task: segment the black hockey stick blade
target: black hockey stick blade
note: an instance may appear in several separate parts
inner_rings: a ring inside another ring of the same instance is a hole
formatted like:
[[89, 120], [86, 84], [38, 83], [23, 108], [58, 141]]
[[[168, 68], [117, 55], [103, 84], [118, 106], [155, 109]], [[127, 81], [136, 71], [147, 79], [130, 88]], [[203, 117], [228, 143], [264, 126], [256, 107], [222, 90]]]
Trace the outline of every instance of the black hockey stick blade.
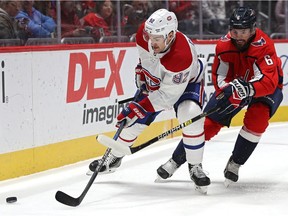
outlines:
[[63, 204], [74, 207], [78, 206], [82, 201], [83, 197], [84, 196], [81, 196], [77, 198], [72, 197], [69, 195], [61, 191], [57, 191], [55, 197], [57, 201]]
[[[66, 205], [73, 207], [75, 207], [81, 204], [82, 201], [86, 195], [88, 191], [92, 185], [100, 170], [104, 164], [104, 162], [111, 151], [111, 149], [107, 149], [103, 157], [102, 157], [103, 159], [99, 166], [97, 168], [94, 172], [90, 179], [85, 188], [79, 197], [75, 198], [61, 191], [57, 191], [55, 195], [55, 199], [59, 202]], [[115, 137], [118, 137], [122, 129], [122, 127], [121, 126], [115, 135]]]

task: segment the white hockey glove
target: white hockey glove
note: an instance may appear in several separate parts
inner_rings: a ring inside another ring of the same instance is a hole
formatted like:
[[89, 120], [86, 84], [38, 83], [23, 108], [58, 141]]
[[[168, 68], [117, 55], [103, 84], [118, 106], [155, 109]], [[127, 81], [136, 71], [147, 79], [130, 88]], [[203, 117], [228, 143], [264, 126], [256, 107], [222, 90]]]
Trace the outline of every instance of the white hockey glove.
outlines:
[[137, 87], [138, 88], [142, 87], [143, 89], [143, 86], [146, 86], [145, 77], [144, 73], [143, 72], [141, 63], [137, 64], [137, 65], [135, 69], [135, 83]]

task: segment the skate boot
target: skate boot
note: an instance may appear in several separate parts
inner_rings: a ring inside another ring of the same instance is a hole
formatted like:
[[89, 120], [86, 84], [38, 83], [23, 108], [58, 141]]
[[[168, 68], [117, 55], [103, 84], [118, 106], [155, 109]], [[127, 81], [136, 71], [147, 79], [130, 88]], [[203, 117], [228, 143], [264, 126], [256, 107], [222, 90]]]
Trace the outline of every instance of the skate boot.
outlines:
[[164, 164], [160, 166], [157, 170], [158, 178], [154, 181], [160, 181], [164, 179], [170, 178], [174, 173], [180, 166], [181, 165], [177, 164], [172, 158], [170, 159]]
[[[99, 173], [107, 173], [114, 172], [121, 164], [122, 158], [124, 157], [117, 157], [110, 153], [107, 157], [103, 165], [99, 171]], [[89, 168], [89, 172], [88, 170], [87, 175], [92, 175], [95, 170], [96, 170], [97, 166], [101, 164], [102, 160], [102, 158], [95, 160], [94, 161], [90, 163]]]
[[231, 183], [236, 182], [238, 181], [238, 177], [239, 169], [241, 165], [234, 162], [232, 158], [232, 156], [231, 156], [228, 161], [224, 171], [224, 175], [226, 179], [225, 180], [224, 184], [227, 188]]
[[188, 164], [189, 171], [191, 180], [195, 183], [196, 188], [195, 189], [201, 193], [206, 194], [207, 194], [207, 186], [210, 185], [210, 179], [211, 178], [207, 177], [202, 168], [202, 163], [194, 165]]

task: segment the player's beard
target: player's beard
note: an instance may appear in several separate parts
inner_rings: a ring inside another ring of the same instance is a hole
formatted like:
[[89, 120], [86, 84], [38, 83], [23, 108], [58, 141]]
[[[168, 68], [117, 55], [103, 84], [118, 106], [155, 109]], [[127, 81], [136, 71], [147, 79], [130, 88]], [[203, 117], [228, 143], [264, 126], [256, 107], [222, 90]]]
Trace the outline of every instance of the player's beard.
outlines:
[[257, 35], [255, 34], [249, 38], [246, 42], [245, 44], [245, 40], [237, 40], [233, 38], [231, 38], [231, 40], [233, 44], [240, 52], [244, 52], [245, 51], [249, 48], [250, 44], [255, 37]]

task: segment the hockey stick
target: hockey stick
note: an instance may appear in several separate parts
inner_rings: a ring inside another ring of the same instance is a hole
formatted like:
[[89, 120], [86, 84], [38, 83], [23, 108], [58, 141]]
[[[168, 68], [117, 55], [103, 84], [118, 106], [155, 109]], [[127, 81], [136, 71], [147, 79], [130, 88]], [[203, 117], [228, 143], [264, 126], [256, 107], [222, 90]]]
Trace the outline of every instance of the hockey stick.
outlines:
[[[103, 167], [104, 163], [106, 160], [112, 149], [110, 148], [108, 148], [102, 158], [101, 162], [94, 172], [90, 179], [85, 188], [79, 197], [75, 198], [61, 191], [57, 191], [55, 195], [56, 200], [61, 203], [70, 206], [74, 207], [79, 206], [82, 201], [96, 178], [101, 168]], [[113, 138], [116, 141], [123, 128], [125, 122], [122, 122], [119, 128]]]
[[119, 103], [117, 104], [123, 104], [131, 101], [135, 98], [133, 97], [125, 99], [117, 102]]
[[214, 107], [208, 111], [201, 114], [193, 118], [188, 120], [169, 130], [135, 147], [131, 147], [123, 145], [120, 144], [108, 137], [103, 135], [98, 135], [97, 140], [102, 144], [110, 148], [112, 148], [126, 155], [134, 154], [142, 149], [147, 147], [156, 142], [181, 129], [190, 125], [196, 121], [213, 113], [219, 110], [219, 107]]
[[[112, 149], [110, 148], [108, 148], [102, 158], [101, 162], [94, 172], [90, 179], [85, 188], [79, 197], [75, 198], [61, 191], [57, 191], [55, 195], [56, 200], [61, 203], [70, 206], [75, 207], [81, 204], [82, 201], [86, 195], [88, 191], [92, 185], [97, 176], [99, 172], [103, 166], [106, 160]], [[118, 129], [113, 138], [115, 142], [117, 140], [119, 136], [123, 129], [126, 122], [124, 121], [122, 121]], [[135, 94], [134, 101], [141, 93], [141, 89], [138, 89], [136, 93]]]

